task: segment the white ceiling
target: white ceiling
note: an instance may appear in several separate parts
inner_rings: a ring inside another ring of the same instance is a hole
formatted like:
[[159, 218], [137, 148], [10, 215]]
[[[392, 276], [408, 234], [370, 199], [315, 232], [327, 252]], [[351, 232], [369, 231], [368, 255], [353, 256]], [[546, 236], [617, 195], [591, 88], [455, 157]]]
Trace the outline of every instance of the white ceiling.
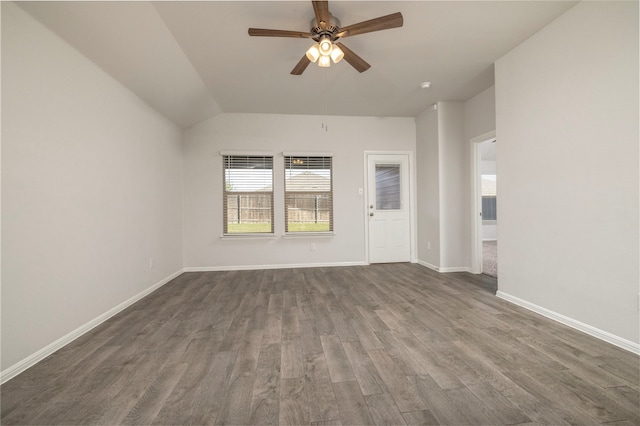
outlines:
[[[557, 1], [330, 1], [329, 8], [344, 26], [400, 11], [404, 17], [404, 27], [345, 38], [341, 41], [372, 65], [370, 69], [360, 75], [345, 60], [324, 70], [311, 63], [301, 77], [288, 74], [312, 43], [305, 39], [250, 37], [247, 32], [248, 27], [309, 31], [313, 11], [311, 1], [297, 1], [95, 2], [20, 2], [19, 5], [160, 112], [184, 128], [223, 112], [374, 116], [415, 116], [437, 101], [465, 101], [493, 84], [493, 63], [577, 2]], [[419, 89], [419, 82], [432, 81], [430, 90]]]

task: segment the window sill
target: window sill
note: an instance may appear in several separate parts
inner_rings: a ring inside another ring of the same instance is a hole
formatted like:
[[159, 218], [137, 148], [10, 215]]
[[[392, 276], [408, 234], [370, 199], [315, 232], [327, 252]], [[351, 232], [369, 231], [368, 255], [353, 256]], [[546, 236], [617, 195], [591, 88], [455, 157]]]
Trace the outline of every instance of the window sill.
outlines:
[[282, 234], [283, 238], [289, 238], [293, 239], [300, 238], [332, 238], [336, 235], [335, 232], [296, 232], [292, 233], [288, 233]]
[[241, 234], [226, 234], [220, 235], [219, 239], [228, 240], [251, 240], [270, 239], [274, 239], [278, 237], [274, 234], [270, 233], [269, 234], [251, 233], [243, 233]]

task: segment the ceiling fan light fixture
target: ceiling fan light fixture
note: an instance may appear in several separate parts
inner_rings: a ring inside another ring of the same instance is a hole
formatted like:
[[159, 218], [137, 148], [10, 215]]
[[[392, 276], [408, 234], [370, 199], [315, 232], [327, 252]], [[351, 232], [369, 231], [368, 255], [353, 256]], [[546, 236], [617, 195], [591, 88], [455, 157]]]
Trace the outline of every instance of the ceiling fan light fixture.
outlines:
[[318, 66], [323, 67], [330, 67], [331, 61], [330, 56], [324, 56], [324, 55], [320, 57], [318, 61]]
[[402, 13], [398, 12], [356, 23], [343, 27], [340, 22], [329, 10], [329, 0], [313, 0], [313, 7], [314, 17], [311, 21], [311, 27], [309, 32], [273, 29], [255, 28], [248, 28], [248, 36], [269, 37], [303, 38], [313, 40], [314, 45], [309, 48], [291, 71], [290, 75], [301, 75], [312, 61], [322, 67], [330, 67], [332, 60], [335, 64], [344, 59], [357, 71], [361, 73], [369, 69], [371, 65], [342, 43], [334, 44], [336, 40], [347, 37], [396, 28], [403, 26], [404, 20]]
[[330, 38], [327, 36], [323, 36], [319, 41], [319, 51], [321, 55], [325, 56], [329, 56], [331, 53], [333, 49], [333, 45]]
[[334, 45], [332, 50], [330, 56], [334, 63], [338, 63], [339, 62], [343, 59], [344, 55], [344, 53], [340, 47], [336, 45]]
[[317, 43], [316, 43], [308, 49], [306, 53], [306, 55], [310, 62], [316, 62], [320, 56], [319, 44]]

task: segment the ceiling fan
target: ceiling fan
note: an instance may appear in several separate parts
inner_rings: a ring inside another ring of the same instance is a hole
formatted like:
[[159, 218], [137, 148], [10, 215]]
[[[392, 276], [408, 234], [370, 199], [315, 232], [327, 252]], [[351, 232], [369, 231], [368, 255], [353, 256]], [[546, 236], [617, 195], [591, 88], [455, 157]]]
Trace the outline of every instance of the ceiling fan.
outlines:
[[310, 63], [318, 61], [319, 67], [329, 67], [332, 60], [336, 64], [343, 58], [357, 70], [360, 74], [370, 68], [370, 64], [340, 42], [336, 42], [338, 39], [366, 33], [399, 27], [403, 27], [403, 15], [399, 12], [343, 27], [338, 19], [329, 12], [328, 1], [312, 1], [315, 17], [311, 22], [311, 28], [309, 32], [253, 28], [248, 28], [248, 34], [252, 36], [275, 37], [308, 38], [316, 42], [305, 54], [291, 72], [292, 75], [301, 75]]

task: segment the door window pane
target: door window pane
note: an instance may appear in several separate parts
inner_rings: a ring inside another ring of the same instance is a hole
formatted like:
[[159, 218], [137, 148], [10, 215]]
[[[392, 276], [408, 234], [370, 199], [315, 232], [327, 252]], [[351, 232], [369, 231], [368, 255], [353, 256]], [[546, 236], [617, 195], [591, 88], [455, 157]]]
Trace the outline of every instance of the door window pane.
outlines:
[[375, 167], [376, 191], [376, 210], [397, 210], [402, 208], [401, 195], [401, 173], [400, 164], [376, 164]]

